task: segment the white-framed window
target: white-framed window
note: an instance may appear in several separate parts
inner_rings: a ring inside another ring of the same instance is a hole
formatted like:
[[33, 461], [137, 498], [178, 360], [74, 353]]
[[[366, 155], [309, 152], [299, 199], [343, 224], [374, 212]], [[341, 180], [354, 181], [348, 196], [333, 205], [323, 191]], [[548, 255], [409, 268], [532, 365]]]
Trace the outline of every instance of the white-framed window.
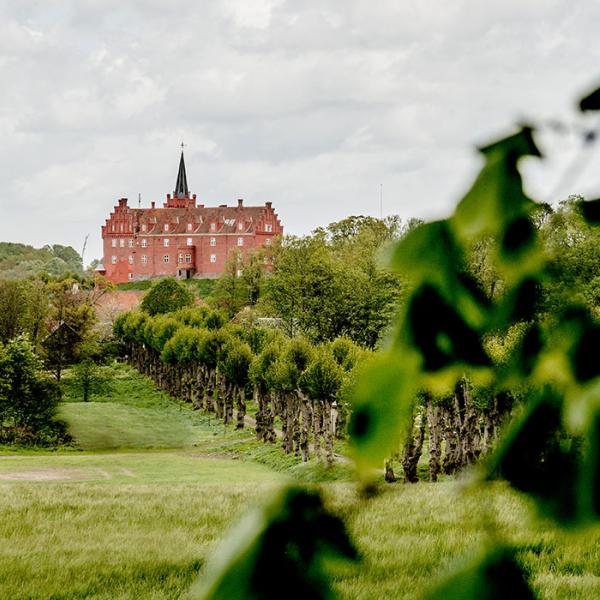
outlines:
[[266, 246], [270, 246], [271, 244], [271, 238], [266, 238], [265, 240], [265, 244]]
[[129, 264], [133, 264], [134, 263], [134, 259], [133, 255], [129, 255], [128, 258], [128, 262]]
[[238, 230], [241, 231], [243, 230], [243, 223], [241, 222], [239, 222], [238, 226]]
[[189, 264], [190, 262], [191, 264], [191, 254], [185, 254], [185, 262]]
[[128, 272], [128, 279], [132, 280], [134, 276], [134, 274], [130, 272], [129, 274]]
[[244, 238], [242, 237], [238, 237], [237, 240], [237, 245], [239, 246], [243, 246], [244, 244]]
[[145, 238], [141, 240], [141, 244], [142, 248], [146, 248], [148, 245], [148, 240]]
[[117, 245], [117, 240], [113, 238], [111, 241], [111, 245], [114, 249]]
[[193, 225], [192, 223], [188, 223], [187, 226], [187, 231], [190, 232], [193, 230]]
[[265, 232], [272, 232], [272, 224], [268, 223], [266, 224], [265, 225]]
[[124, 239], [120, 239], [119, 242], [119, 246], [122, 248], [126, 247], [125, 246], [125, 241]]
[[112, 257], [111, 255], [111, 264], [116, 264], [117, 262], [117, 258], [114, 254]]
[[183, 255], [184, 254], [180, 253], [178, 255], [178, 263], [183, 263]]
[[192, 246], [193, 244], [193, 238], [189, 237], [186, 240], [186, 245], [188, 246]]
[[215, 224], [214, 222], [210, 224], [210, 231], [214, 232], [215, 230], [216, 232], [216, 222]]
[[134, 240], [133, 239], [129, 239], [128, 242], [128, 246], [129, 248], [133, 248], [134, 244]]
[[147, 255], [142, 255], [141, 258], [141, 263], [145, 265], [147, 264]]
[[166, 232], [170, 231], [169, 230], [169, 224], [167, 223], [165, 223], [163, 227], [163, 230]]
[[217, 259], [216, 254], [211, 254], [210, 257], [210, 262], [215, 264]]
[[217, 241], [216, 237], [211, 237], [210, 240], [210, 246], [214, 246], [213, 247], [217, 245]]
[[163, 241], [163, 246], [165, 247], [169, 247], [170, 242], [169, 238], [164, 238]]
[[142, 224], [141, 225], [141, 230], [142, 232], [146, 232], [147, 228], [146, 224], [144, 223]]
[[163, 258], [163, 262], [165, 263], [169, 263], [169, 255], [164, 255]]

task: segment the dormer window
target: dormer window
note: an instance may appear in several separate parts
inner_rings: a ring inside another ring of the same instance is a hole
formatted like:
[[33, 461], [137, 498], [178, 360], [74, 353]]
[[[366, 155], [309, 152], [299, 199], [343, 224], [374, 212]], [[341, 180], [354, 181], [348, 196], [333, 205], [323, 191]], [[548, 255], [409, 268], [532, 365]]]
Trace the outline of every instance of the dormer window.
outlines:
[[169, 224], [167, 223], [165, 223], [163, 227], [163, 230], [166, 232], [170, 231], [169, 230]]
[[193, 230], [193, 225], [192, 223], [188, 223], [187, 226], [187, 231], [190, 232]]
[[243, 224], [241, 221], [238, 225], [238, 230], [241, 231], [243, 230]]

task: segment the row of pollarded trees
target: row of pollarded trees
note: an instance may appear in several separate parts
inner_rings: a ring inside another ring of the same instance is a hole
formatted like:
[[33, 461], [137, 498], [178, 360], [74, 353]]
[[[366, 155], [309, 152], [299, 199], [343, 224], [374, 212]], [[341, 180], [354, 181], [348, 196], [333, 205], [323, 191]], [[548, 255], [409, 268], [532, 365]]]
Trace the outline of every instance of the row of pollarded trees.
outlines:
[[[129, 362], [173, 396], [192, 403], [196, 407], [213, 413], [225, 423], [241, 428], [245, 426], [247, 403], [254, 401], [257, 439], [274, 444], [279, 436], [285, 453], [295, 452], [306, 462], [312, 453], [333, 462], [333, 438], [344, 436], [348, 407], [347, 399], [358, 365], [374, 353], [362, 349], [345, 337], [316, 346], [301, 337], [289, 338], [275, 330], [227, 324], [220, 313], [204, 308], [184, 308], [171, 313], [151, 316], [143, 312], [134, 311], [120, 315], [115, 324], [115, 334], [127, 345]], [[405, 481], [418, 481], [417, 466], [427, 439], [429, 461], [429, 479], [436, 480], [441, 473], [451, 474], [474, 462], [493, 445], [501, 421], [511, 408], [514, 398], [508, 394], [475, 388], [464, 378], [456, 386], [453, 392], [439, 397], [423, 391], [415, 404], [411, 426], [405, 437], [405, 444], [396, 457], [402, 465]]]
[[287, 338], [281, 332], [254, 327], [249, 329], [236, 325], [226, 324], [220, 313], [201, 308], [185, 308], [170, 314], [151, 316], [143, 312], [134, 311], [118, 316], [114, 327], [115, 335], [126, 344], [129, 362], [174, 397], [191, 402], [194, 406], [216, 414], [225, 424], [234, 423], [237, 428], [245, 427], [247, 401], [256, 402], [256, 433], [259, 440], [275, 442], [278, 436], [275, 428], [276, 418], [280, 423], [282, 443], [285, 453], [296, 452], [307, 462], [312, 447], [318, 458], [324, 453], [328, 463], [333, 461], [333, 439], [344, 435], [346, 410], [343, 395], [353, 370], [368, 353], [346, 338], [339, 338], [330, 343], [314, 346], [303, 338]]

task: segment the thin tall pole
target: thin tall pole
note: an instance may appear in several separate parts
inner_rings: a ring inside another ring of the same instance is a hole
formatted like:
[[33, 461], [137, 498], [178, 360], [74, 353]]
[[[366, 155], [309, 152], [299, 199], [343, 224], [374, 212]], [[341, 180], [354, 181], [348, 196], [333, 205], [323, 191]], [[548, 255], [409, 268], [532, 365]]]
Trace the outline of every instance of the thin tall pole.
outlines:
[[383, 185], [381, 182], [380, 187], [380, 217], [381, 221], [383, 217], [382, 203], [383, 193]]

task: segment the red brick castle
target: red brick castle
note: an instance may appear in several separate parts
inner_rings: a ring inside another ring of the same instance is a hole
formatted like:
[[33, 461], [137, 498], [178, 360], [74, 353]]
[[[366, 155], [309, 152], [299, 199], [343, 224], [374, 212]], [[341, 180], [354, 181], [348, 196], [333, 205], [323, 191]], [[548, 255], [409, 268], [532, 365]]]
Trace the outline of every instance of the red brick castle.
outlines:
[[182, 150], [174, 195], [168, 194], [162, 208], [156, 208], [153, 201], [150, 208], [131, 208], [126, 197], [120, 199], [102, 229], [104, 260], [103, 269], [107, 278], [115, 283], [165, 276], [210, 278], [216, 277], [222, 272], [228, 255], [234, 249], [244, 254], [253, 249], [270, 245], [273, 238], [283, 234], [283, 228], [269, 201], [263, 206], [245, 207], [240, 198], [235, 206], [206, 207], [196, 203], [196, 194], [189, 195], [184, 157]]

